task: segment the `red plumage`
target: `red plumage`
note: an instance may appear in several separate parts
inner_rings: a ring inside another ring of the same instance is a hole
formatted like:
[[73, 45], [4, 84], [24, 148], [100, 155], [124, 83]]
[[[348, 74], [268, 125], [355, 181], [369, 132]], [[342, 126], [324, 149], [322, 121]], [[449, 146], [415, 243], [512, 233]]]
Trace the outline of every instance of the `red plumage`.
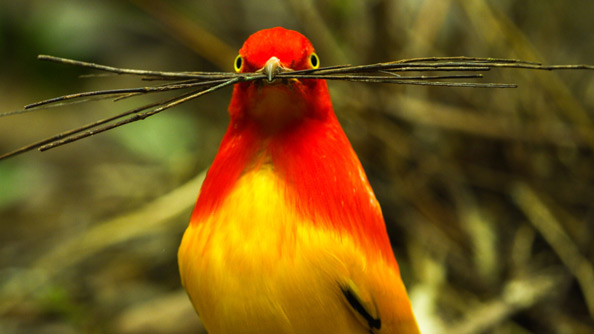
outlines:
[[[325, 332], [330, 328], [341, 328], [343, 333], [386, 333], [397, 330], [407, 333], [418, 332], [386, 231], [381, 211], [361, 165], [334, 113], [326, 81], [312, 79], [276, 80], [272, 82], [247, 82], [236, 84], [229, 108], [230, 123], [214, 161], [207, 174], [179, 252], [182, 279], [198, 311], [202, 310], [212, 332], [225, 333], [240, 329], [253, 333], [273, 329], [277, 332], [291, 333], [295, 330]], [[251, 36], [240, 51], [241, 72], [258, 72], [273, 62], [287, 71], [313, 68], [314, 48], [302, 34], [280, 28], [261, 31]], [[316, 319], [334, 316], [339, 323], [319, 323]], [[235, 299], [238, 294], [245, 294], [245, 298], [256, 297], [255, 301], [246, 300], [244, 304]], [[223, 312], [231, 312], [238, 318], [223, 318]], [[211, 284], [220, 295], [208, 289], [204, 284]], [[209, 303], [214, 303], [218, 311], [209, 311]], [[235, 210], [251, 211], [251, 217]], [[270, 281], [258, 282], [259, 274]], [[226, 263], [231, 257], [238, 263]], [[250, 281], [253, 286], [241, 285]], [[239, 240], [243, 244], [230, 244]]]

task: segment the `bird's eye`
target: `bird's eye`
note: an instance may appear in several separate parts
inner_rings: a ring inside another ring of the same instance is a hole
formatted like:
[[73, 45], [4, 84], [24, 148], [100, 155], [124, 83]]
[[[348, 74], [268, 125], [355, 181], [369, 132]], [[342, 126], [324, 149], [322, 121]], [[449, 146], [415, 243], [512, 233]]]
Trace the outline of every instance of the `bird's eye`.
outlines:
[[320, 63], [319, 64], [319, 59], [316, 53], [312, 53], [310, 56], [309, 60], [309, 64], [311, 67], [311, 68], [315, 69], [319, 67]]
[[234, 63], [234, 68], [236, 72], [240, 72], [242, 69], [243, 63], [243, 59], [241, 55], [239, 55], [235, 58]]

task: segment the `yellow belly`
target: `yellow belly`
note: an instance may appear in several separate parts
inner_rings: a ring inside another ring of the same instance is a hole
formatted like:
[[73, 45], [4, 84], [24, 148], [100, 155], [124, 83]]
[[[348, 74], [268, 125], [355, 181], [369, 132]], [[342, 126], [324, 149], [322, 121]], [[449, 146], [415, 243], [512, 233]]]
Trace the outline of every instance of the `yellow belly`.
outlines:
[[[323, 230], [299, 215], [286, 202], [286, 187], [266, 165], [242, 176], [218, 210], [204, 220], [190, 225], [184, 235], [178, 254], [182, 281], [209, 334], [248, 333], [370, 333], [354, 315], [339, 287], [352, 279], [361, 286], [370, 284], [368, 276], [380, 286], [363, 290], [368, 295], [379, 294], [374, 301], [381, 304], [383, 299], [395, 298], [393, 291], [405, 291], [397, 272], [378, 259], [371, 261], [363, 256], [360, 249], [349, 237], [329, 230]], [[396, 287], [381, 287], [382, 280], [398, 283]]]

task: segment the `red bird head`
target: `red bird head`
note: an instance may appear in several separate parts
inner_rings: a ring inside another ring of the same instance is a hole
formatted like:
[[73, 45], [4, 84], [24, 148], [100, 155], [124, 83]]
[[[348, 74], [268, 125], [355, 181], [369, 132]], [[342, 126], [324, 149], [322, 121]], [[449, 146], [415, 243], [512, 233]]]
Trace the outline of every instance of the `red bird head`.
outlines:
[[313, 47], [307, 38], [298, 32], [285, 29], [281, 27], [262, 30], [255, 33], [248, 38], [239, 52], [235, 65], [237, 71], [242, 73], [255, 72], [263, 69], [268, 62], [275, 56], [279, 62], [279, 65], [285, 70], [302, 70], [316, 68], [320, 65]]
[[276, 75], [285, 72], [319, 68], [319, 60], [312, 45], [307, 38], [298, 32], [278, 27], [259, 31], [248, 38], [240, 50], [235, 62], [235, 71], [243, 73], [263, 73], [267, 75], [267, 80], [240, 83], [235, 86], [229, 110], [231, 117], [231, 124], [235, 127], [241, 127], [249, 124], [256, 125], [259, 131], [265, 134], [274, 134], [298, 124], [303, 120], [309, 118], [325, 119], [331, 111], [331, 105], [326, 82], [322, 80], [308, 79], [275, 79]]

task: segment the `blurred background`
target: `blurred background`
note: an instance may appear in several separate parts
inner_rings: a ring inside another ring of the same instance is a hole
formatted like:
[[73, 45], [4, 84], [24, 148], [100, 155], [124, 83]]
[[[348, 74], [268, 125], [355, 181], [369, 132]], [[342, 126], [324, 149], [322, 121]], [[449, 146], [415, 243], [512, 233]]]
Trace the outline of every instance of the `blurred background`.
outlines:
[[[554, 72], [504, 69], [487, 73], [485, 81], [516, 83], [519, 89], [446, 88], [330, 82], [336, 112], [362, 161], [382, 207], [399, 264], [423, 333], [594, 333], [594, 295], [594, 73], [585, 71]], [[33, 151], [0, 164], [0, 333], [200, 333], [204, 332], [180, 284], [175, 255], [205, 172], [215, 154], [227, 123], [226, 109], [231, 93], [230, 87], [133, 124], [43, 153]], [[177, 71], [233, 71], [232, 61], [245, 39], [256, 30], [280, 25], [303, 32], [313, 42], [323, 65], [361, 64], [425, 56], [470, 56], [516, 58], [553, 64], [594, 63], [594, 7], [591, 0], [499, 0], [411, 0], [165, 1], [0, 0], [0, 112], [19, 110], [29, 103], [74, 92], [146, 85], [135, 78], [121, 76], [80, 78], [93, 71], [35, 60], [40, 53], [129, 68]], [[1, 154], [46, 137], [155, 100], [155, 95], [117, 101], [102, 101], [36, 111], [0, 119], [0, 150]]]

